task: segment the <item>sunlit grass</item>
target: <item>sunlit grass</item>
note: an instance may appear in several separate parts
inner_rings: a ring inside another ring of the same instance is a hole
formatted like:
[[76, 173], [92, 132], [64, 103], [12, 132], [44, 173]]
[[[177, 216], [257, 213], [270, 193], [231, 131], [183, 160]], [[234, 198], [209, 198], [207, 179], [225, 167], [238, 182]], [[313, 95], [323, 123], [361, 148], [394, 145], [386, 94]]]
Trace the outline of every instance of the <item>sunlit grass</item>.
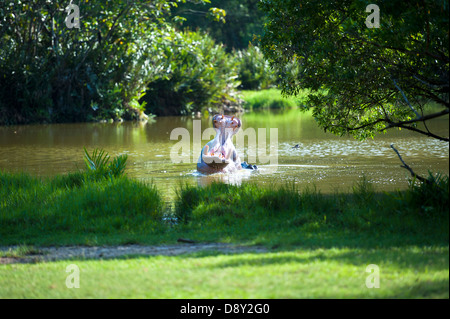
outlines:
[[4, 251], [0, 251], [0, 257], [16, 258], [20, 258], [26, 256], [34, 255], [40, 253], [40, 250], [33, 246], [23, 245], [18, 245], [20, 246], [13, 247], [9, 247], [9, 249]]
[[[412, 247], [402, 248], [366, 249], [337, 248], [323, 249], [303, 249], [255, 254], [241, 254], [225, 255], [212, 252], [172, 257], [136, 257], [128, 259], [110, 260], [72, 260], [26, 265], [20, 264], [0, 266], [0, 298], [185, 298], [189, 299], [204, 298], [367, 298], [449, 298], [448, 248]], [[80, 268], [80, 289], [70, 289], [66, 287], [66, 267], [72, 263]], [[370, 273], [366, 272], [367, 265], [375, 264], [379, 267], [380, 288], [367, 289], [366, 280]]]
[[242, 97], [245, 102], [243, 107], [250, 110], [271, 109], [287, 109], [298, 108], [300, 104], [301, 98], [299, 97], [285, 97], [281, 95], [281, 90], [277, 89], [267, 89], [269, 90], [253, 91], [242, 91]]

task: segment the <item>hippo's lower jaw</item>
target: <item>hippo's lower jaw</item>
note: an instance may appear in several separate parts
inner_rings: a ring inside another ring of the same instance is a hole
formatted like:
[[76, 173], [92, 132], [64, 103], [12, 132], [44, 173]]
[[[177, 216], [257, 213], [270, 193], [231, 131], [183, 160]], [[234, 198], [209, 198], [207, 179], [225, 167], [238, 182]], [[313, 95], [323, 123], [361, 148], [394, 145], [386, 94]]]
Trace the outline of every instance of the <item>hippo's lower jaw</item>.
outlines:
[[226, 168], [230, 163], [231, 165], [231, 161], [226, 159], [222, 159], [218, 157], [214, 156], [208, 156], [204, 155], [203, 158], [204, 162], [209, 166], [213, 168], [218, 170], [222, 170]]
[[197, 164], [197, 170], [202, 173], [205, 174], [225, 173], [230, 172], [236, 171], [242, 169], [251, 170], [255, 171], [259, 169], [256, 165], [252, 165], [245, 162], [240, 163], [240, 167], [231, 162], [221, 163], [211, 163], [207, 164], [203, 162], [204, 163], [201, 163]]
[[239, 159], [234, 160], [227, 158], [221, 154], [219, 155], [213, 152], [209, 153], [208, 150], [208, 145], [206, 145], [201, 155], [201, 159], [197, 165], [197, 170], [202, 173], [207, 174], [222, 173], [232, 172], [241, 169]]

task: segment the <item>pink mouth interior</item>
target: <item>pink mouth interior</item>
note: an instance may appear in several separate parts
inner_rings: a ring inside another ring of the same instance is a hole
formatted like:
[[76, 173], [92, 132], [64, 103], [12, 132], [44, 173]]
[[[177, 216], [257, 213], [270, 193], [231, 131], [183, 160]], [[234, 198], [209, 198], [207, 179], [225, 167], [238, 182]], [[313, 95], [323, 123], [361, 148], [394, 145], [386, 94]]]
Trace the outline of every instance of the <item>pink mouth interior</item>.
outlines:
[[[203, 155], [210, 157], [217, 157], [213, 164], [224, 164], [228, 165], [229, 162], [227, 160], [231, 155], [229, 152], [227, 155], [227, 151], [224, 147], [224, 145], [228, 139], [232, 137], [237, 131], [240, 128], [241, 124], [239, 119], [233, 116], [215, 115], [213, 125], [217, 132], [217, 134], [221, 136], [220, 142], [220, 146], [213, 149], [209, 150]], [[217, 158], [221, 160], [222, 163], [217, 163]]]

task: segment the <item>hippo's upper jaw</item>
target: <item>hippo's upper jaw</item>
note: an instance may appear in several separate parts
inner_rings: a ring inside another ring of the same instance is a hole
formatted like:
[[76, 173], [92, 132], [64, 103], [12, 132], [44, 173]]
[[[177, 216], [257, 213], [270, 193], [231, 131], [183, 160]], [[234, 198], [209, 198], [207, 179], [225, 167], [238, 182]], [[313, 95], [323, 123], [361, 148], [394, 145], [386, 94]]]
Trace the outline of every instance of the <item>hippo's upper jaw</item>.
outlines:
[[237, 118], [233, 116], [217, 115], [213, 117], [212, 124], [217, 133], [216, 137], [206, 145], [203, 149], [197, 165], [198, 171], [207, 174], [222, 172], [232, 172], [241, 169], [241, 163], [234, 146], [232, 142], [232, 136], [238, 132], [241, 126], [241, 121]]

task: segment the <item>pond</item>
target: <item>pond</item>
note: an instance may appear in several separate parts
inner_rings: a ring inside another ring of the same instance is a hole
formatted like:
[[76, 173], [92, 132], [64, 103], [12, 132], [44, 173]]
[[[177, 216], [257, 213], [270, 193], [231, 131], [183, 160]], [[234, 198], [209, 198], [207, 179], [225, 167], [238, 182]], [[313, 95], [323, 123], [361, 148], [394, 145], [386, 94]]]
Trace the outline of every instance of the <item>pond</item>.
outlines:
[[[409, 175], [390, 146], [393, 142], [406, 162], [420, 175], [427, 175], [429, 170], [449, 174], [449, 144], [408, 131], [392, 130], [373, 139], [361, 142], [350, 137], [337, 137], [320, 129], [309, 113], [301, 113], [298, 109], [282, 112], [248, 113], [242, 115], [242, 130], [253, 129], [258, 133], [258, 129], [266, 128], [266, 133], [258, 134], [258, 141], [266, 140], [268, 154], [277, 155], [276, 162], [264, 162], [262, 157], [256, 156], [256, 162], [248, 161], [259, 151], [250, 138], [245, 138], [245, 144], [236, 148], [241, 158], [259, 166], [258, 172], [245, 171], [228, 175], [220, 174], [205, 176], [196, 172], [196, 163], [199, 153], [198, 148], [209, 142], [208, 138], [187, 149], [181, 149], [180, 154], [191, 160], [183, 163], [172, 163], [171, 152], [180, 140], [171, 140], [171, 133], [178, 128], [191, 133], [190, 140], [194, 139], [194, 130], [203, 131], [211, 127], [208, 117], [200, 119], [189, 117], [162, 117], [148, 123], [97, 123], [34, 125], [0, 127], [0, 170], [7, 172], [17, 172], [24, 171], [37, 176], [51, 176], [84, 168], [84, 147], [91, 151], [95, 148], [103, 148], [112, 156], [128, 154], [127, 176], [145, 181], [154, 181], [167, 200], [172, 200], [176, 189], [181, 183], [204, 185], [216, 180], [237, 184], [245, 181], [268, 185], [290, 182], [298, 185], [300, 189], [316, 187], [322, 192], [349, 191], [363, 175], [373, 182], [377, 190], [386, 191], [407, 188]], [[435, 133], [448, 136], [449, 126], [448, 118], [433, 121], [432, 129]], [[271, 129], [277, 128], [277, 143], [270, 146]]]

